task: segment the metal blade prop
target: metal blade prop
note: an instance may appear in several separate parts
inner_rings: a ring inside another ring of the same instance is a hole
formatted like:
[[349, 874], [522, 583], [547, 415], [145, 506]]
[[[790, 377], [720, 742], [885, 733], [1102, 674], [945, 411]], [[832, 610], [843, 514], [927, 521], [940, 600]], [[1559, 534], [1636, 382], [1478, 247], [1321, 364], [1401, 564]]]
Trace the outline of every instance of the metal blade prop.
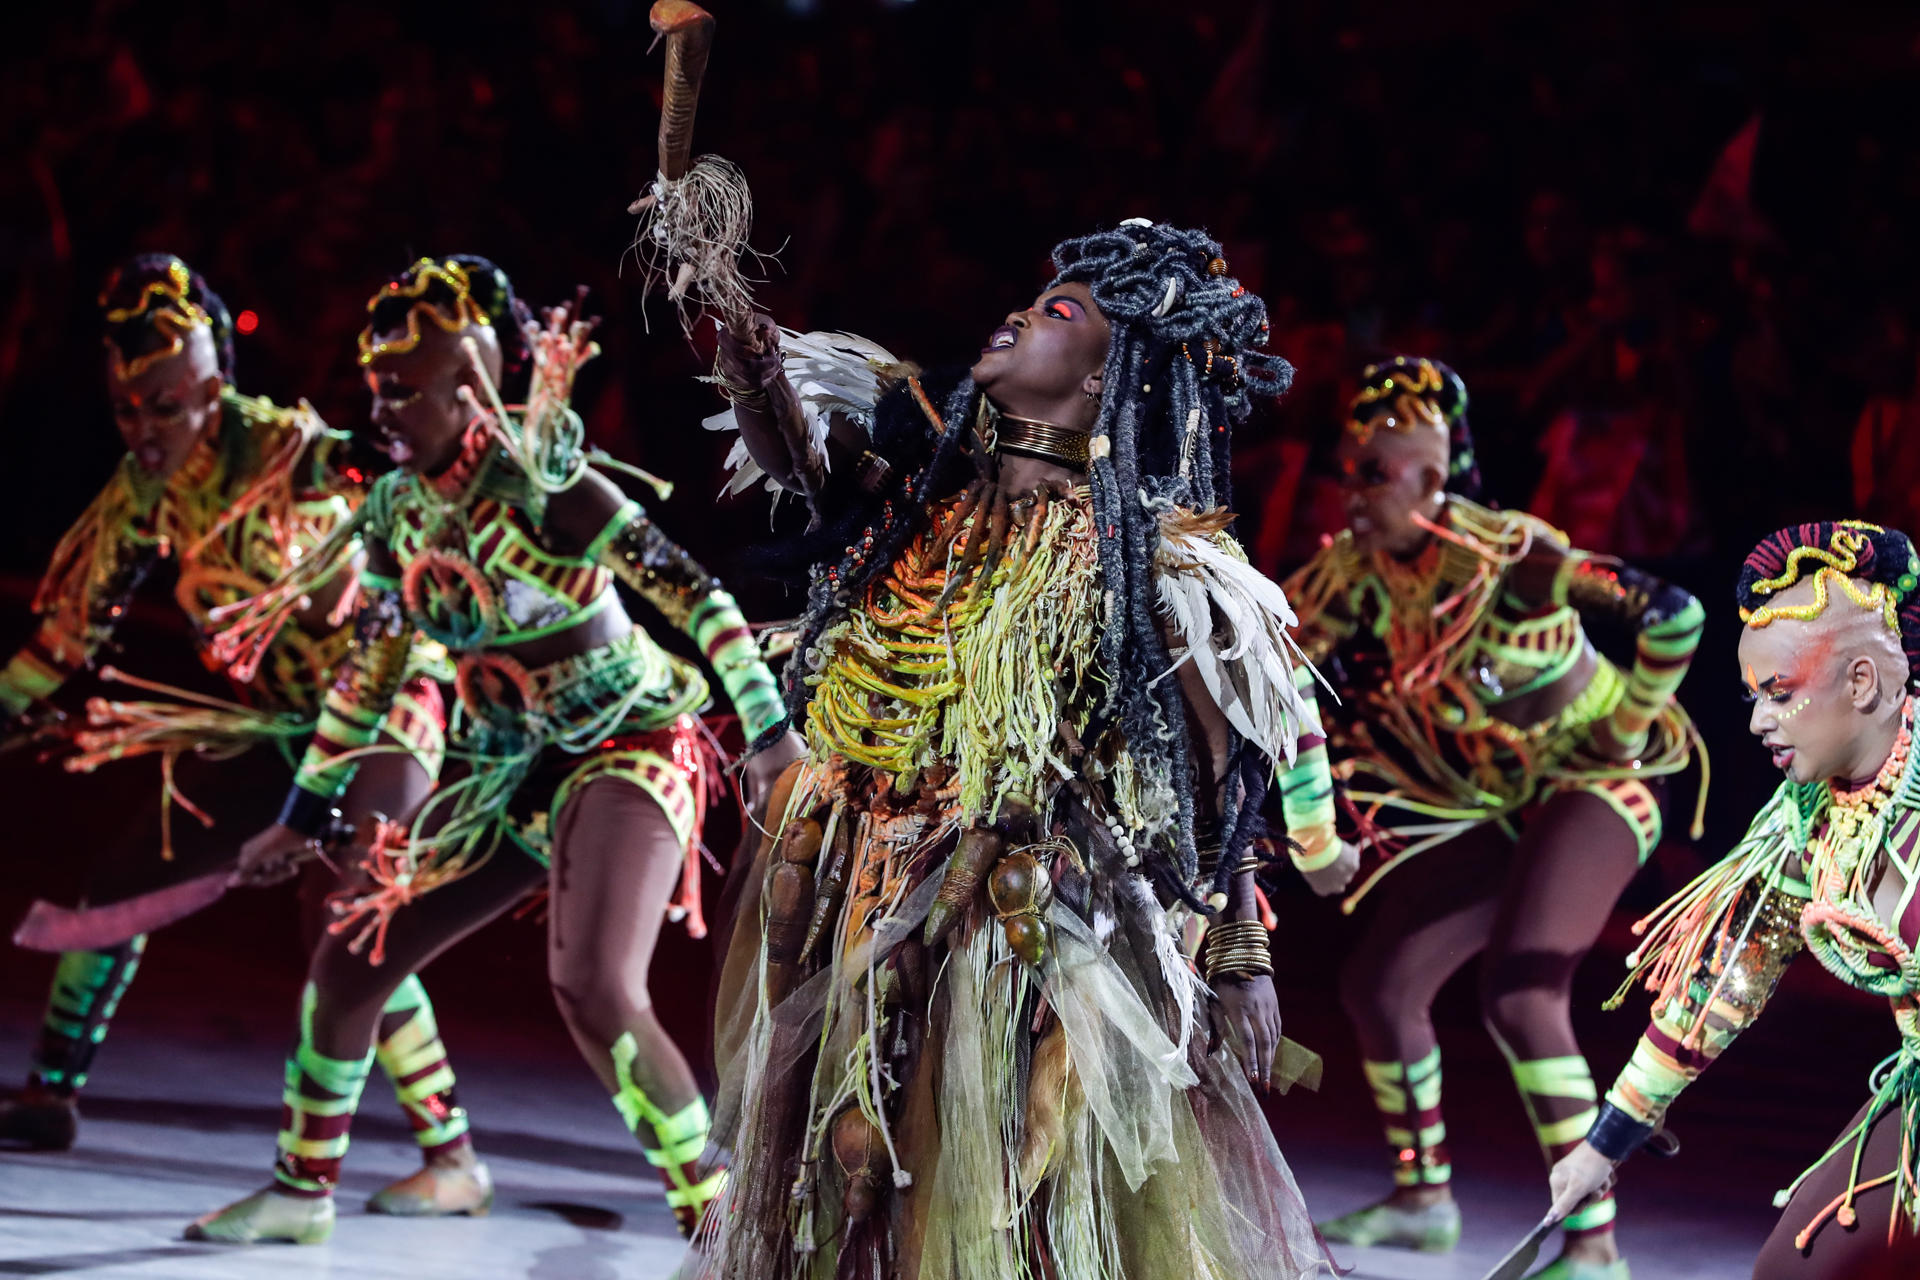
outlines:
[[1546, 1238], [1561, 1225], [1563, 1215], [1550, 1213], [1511, 1251], [1486, 1275], [1485, 1280], [1522, 1280], [1535, 1261]]
[[54, 952], [109, 949], [193, 914], [221, 898], [228, 886], [232, 872], [224, 868], [162, 889], [114, 903], [78, 909], [65, 908], [42, 900], [34, 902], [13, 936], [14, 945], [31, 950]]
[[[1533, 1230], [1486, 1275], [1482, 1280], [1521, 1280], [1535, 1261], [1546, 1238], [1561, 1225], [1566, 1215], [1550, 1212]], [[1680, 1147], [1679, 1139], [1669, 1131], [1662, 1128], [1651, 1137], [1642, 1149], [1659, 1158], [1666, 1159], [1677, 1155]]]
[[[14, 944], [25, 949], [48, 952], [108, 949], [188, 917], [218, 901], [233, 884], [234, 866], [227, 865], [194, 878], [116, 902], [71, 909], [37, 899], [13, 935]], [[364, 843], [362, 827], [336, 819], [315, 843], [316, 847], [300, 859], [326, 855], [354, 843]]]

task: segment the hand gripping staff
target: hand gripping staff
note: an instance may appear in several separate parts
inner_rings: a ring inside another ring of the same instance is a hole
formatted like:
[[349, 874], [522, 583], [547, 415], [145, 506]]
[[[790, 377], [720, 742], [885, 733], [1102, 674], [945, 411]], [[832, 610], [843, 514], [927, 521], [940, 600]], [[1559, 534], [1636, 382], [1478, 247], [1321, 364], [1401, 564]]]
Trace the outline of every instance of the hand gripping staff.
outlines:
[[[656, 0], [649, 13], [649, 24], [666, 46], [656, 178], [628, 210], [642, 217], [632, 246], [649, 289], [663, 283], [679, 309], [683, 330], [690, 328], [693, 313], [704, 311], [744, 345], [759, 352], [752, 292], [739, 264], [744, 253], [759, 257], [747, 244], [752, 220], [752, 197], [743, 175], [732, 163], [715, 156], [691, 157], [695, 114], [713, 40], [714, 18], [692, 0]], [[777, 414], [779, 429], [793, 462], [793, 471], [812, 509], [825, 477], [804, 421], [798, 414]], [[734, 389], [735, 395], [752, 395], [757, 389]]]

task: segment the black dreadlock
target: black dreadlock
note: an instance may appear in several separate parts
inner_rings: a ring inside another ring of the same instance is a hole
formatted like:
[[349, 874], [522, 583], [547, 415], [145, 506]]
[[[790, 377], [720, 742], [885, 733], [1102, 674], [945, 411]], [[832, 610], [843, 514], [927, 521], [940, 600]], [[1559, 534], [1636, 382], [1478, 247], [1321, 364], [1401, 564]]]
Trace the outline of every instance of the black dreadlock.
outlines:
[[221, 376], [230, 384], [234, 378], [235, 354], [232, 321], [226, 304], [198, 272], [170, 253], [141, 253], [124, 260], [109, 272], [98, 300], [103, 316], [114, 311], [134, 312], [123, 320], [105, 322], [105, 338], [125, 364], [155, 349], [157, 341], [171, 341], [173, 336], [158, 328], [156, 317], [170, 310], [169, 294], [180, 279], [187, 281], [180, 300], [206, 313]]
[[[1227, 504], [1231, 429], [1248, 418], [1254, 392], [1277, 396], [1289, 386], [1293, 368], [1280, 358], [1259, 352], [1268, 330], [1264, 303], [1230, 276], [1219, 245], [1204, 233], [1136, 220], [1055, 247], [1053, 283], [1083, 282], [1112, 329], [1090, 475], [1102, 570], [1112, 602], [1099, 643], [1107, 672], [1165, 670], [1172, 665], [1159, 629], [1152, 563], [1160, 539], [1159, 514], [1175, 505], [1203, 511]], [[961, 460], [980, 395], [967, 377], [945, 399], [939, 436], [904, 440], [917, 467], [872, 508], [845, 555], [814, 576], [786, 684], [789, 715], [797, 723], [805, 709], [808, 676], [818, 669], [817, 639], [899, 555], [926, 522], [931, 504], [950, 494], [967, 470]], [[1185, 706], [1176, 681], [1112, 680], [1100, 716], [1119, 724], [1147, 785], [1162, 792], [1179, 817], [1171, 849], [1144, 849], [1144, 863], [1164, 887], [1197, 908], [1207, 909], [1195, 886], [1199, 863], [1194, 831], [1194, 767]], [[1256, 834], [1264, 772], [1248, 767], [1248, 746], [1235, 735], [1222, 822], [1222, 852], [1213, 889], [1223, 890]]]

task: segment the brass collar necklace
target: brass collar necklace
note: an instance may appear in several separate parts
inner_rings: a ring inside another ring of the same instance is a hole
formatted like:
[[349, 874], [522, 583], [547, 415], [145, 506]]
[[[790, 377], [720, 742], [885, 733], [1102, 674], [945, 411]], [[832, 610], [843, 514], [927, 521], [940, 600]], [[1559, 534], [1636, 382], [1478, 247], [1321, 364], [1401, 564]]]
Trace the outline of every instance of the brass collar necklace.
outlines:
[[1089, 446], [1090, 434], [1041, 421], [1008, 414], [1002, 411], [994, 425], [992, 447], [994, 451], [1027, 456], [1085, 471], [1090, 461]]

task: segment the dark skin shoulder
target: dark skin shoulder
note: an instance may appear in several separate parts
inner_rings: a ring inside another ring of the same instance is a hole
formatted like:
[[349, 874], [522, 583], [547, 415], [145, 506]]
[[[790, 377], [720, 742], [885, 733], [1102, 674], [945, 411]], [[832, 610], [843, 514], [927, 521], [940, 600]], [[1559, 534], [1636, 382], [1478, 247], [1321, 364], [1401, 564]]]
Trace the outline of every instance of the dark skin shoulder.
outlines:
[[[627, 501], [626, 495], [607, 478], [589, 469], [570, 487], [549, 497], [539, 540], [558, 555], [576, 555], [586, 549]], [[503, 648], [529, 667], [538, 667], [597, 648], [627, 634], [633, 627], [624, 603], [616, 599], [587, 621], [563, 631]]]

